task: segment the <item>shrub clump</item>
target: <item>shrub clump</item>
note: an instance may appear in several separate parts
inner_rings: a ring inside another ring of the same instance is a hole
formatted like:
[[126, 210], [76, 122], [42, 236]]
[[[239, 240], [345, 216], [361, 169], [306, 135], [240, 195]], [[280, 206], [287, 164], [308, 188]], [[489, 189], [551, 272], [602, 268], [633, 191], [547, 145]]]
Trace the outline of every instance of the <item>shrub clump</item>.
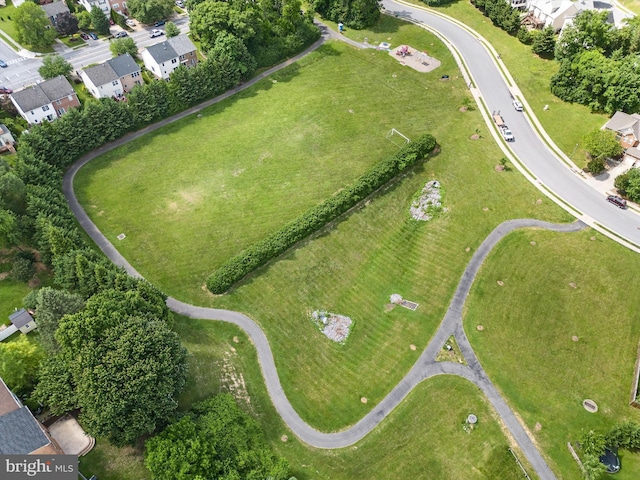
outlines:
[[266, 238], [246, 249], [230, 259], [208, 277], [206, 287], [214, 294], [223, 294], [234, 284], [250, 273], [286, 251], [294, 244], [310, 235], [341, 215], [403, 171], [425, 158], [436, 147], [436, 140], [431, 134], [425, 134], [416, 141], [406, 145], [394, 156], [380, 162], [356, 180], [353, 184], [342, 190], [320, 204], [307, 210], [306, 212]]

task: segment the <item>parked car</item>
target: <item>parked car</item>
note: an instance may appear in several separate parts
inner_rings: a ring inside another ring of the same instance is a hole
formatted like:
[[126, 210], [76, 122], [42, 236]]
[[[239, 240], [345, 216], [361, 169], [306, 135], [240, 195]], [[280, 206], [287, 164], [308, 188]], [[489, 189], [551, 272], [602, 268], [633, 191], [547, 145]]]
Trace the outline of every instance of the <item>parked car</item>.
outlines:
[[127, 26], [132, 27], [136, 26], [136, 25], [135, 21], [131, 19], [127, 19], [125, 23], [126, 23]]
[[0, 67], [2, 68], [6, 68], [8, 65], [2, 60], [0, 60]]
[[88, 34], [90, 38], [94, 40], [98, 40], [98, 36], [94, 33], [92, 32]]
[[524, 108], [522, 103], [516, 100], [514, 100], [513, 103], [514, 109], [519, 112], [522, 112]]
[[164, 33], [162, 30], [156, 29], [152, 29], [150, 33], [150, 37], [153, 38], [164, 35]]
[[109, 23], [111, 26], [115, 25], [115, 22], [111, 19], [109, 19]]
[[88, 34], [84, 33], [80, 33], [80, 37], [84, 40], [89, 40], [89, 38], [90, 38]]
[[607, 197], [607, 201], [613, 204], [622, 209], [626, 209], [627, 208], [627, 204], [625, 200], [618, 196], [611, 195]]
[[123, 38], [128, 36], [128, 33], [125, 31], [119, 31], [113, 36], [116, 38]]
[[157, 21], [154, 26], [157, 27], [164, 26], [166, 22], [164, 21], [166, 20], [159, 20], [161, 21]]
[[0, 86], [0, 94], [4, 94], [5, 95], [10, 94], [14, 91], [12, 89], [2, 86]]

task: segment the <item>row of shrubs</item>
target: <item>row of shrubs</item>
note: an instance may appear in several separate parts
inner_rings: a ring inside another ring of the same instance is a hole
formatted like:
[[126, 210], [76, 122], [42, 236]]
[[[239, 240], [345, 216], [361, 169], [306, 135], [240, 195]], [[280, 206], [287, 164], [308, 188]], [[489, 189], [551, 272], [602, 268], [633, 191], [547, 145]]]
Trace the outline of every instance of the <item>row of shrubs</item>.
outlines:
[[403, 171], [425, 158], [436, 147], [436, 140], [431, 134], [425, 134], [416, 141], [406, 145], [394, 156], [380, 162], [356, 180], [353, 184], [337, 193], [322, 203], [309, 209], [303, 214], [263, 240], [251, 246], [229, 260], [209, 276], [206, 283], [208, 289], [215, 294], [222, 294], [247, 275], [283, 253], [293, 245], [321, 228], [347, 211]]

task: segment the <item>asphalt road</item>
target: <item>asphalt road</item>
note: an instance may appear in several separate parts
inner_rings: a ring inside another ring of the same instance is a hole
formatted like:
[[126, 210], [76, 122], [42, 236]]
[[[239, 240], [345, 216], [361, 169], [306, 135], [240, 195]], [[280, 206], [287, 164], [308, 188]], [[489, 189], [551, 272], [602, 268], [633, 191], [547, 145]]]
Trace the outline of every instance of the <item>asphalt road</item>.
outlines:
[[[622, 210], [607, 202], [604, 195], [594, 189], [550, 151], [549, 147], [538, 136], [524, 114], [515, 111], [512, 105], [511, 91], [500, 72], [495, 59], [487, 50], [477, 37], [464, 28], [444, 18], [411, 5], [392, 0], [382, 0], [387, 13], [425, 25], [441, 33], [459, 51], [470, 72], [475, 86], [491, 112], [499, 110], [515, 136], [515, 141], [508, 144], [521, 163], [533, 173], [535, 177], [558, 197], [581, 213], [578, 218], [594, 228], [600, 225], [635, 244], [640, 247], [640, 216], [631, 210]], [[554, 115], [553, 109], [543, 112], [546, 115]]]

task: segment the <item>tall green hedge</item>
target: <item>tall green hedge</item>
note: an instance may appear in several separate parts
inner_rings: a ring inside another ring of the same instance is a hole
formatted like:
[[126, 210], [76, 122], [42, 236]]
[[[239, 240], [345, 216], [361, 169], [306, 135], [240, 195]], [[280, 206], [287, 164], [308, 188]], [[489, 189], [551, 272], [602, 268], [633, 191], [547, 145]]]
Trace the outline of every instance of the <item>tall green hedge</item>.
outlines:
[[425, 134], [416, 141], [406, 145], [394, 156], [380, 162], [356, 180], [353, 184], [337, 193], [322, 203], [312, 208], [271, 235], [234, 256], [209, 276], [206, 283], [209, 290], [215, 294], [223, 294], [234, 284], [256, 269], [264, 265], [270, 260], [282, 254], [293, 245], [321, 228], [348, 210], [403, 171], [425, 158], [436, 147], [436, 140], [431, 134]]

